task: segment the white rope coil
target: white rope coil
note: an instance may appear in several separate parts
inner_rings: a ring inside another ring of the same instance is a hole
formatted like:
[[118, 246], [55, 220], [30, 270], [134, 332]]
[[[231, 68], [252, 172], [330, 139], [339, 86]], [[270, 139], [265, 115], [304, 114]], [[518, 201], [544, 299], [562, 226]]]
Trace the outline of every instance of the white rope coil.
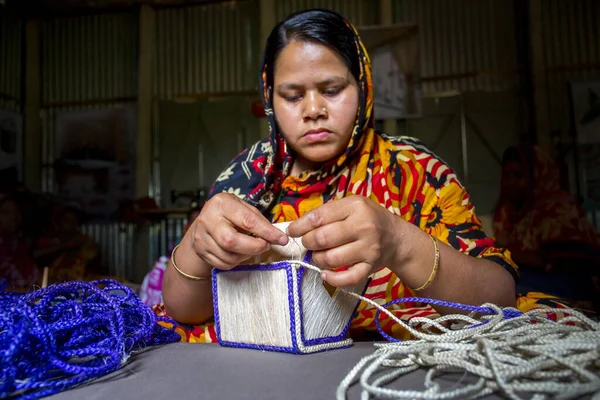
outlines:
[[[497, 392], [510, 399], [569, 399], [592, 394], [594, 400], [600, 400], [600, 324], [574, 309], [536, 309], [515, 317], [505, 317], [505, 312], [517, 311], [513, 308], [503, 308], [488, 303], [481, 306], [494, 310], [494, 314], [479, 315], [448, 315], [432, 320], [425, 318], [414, 318], [406, 323], [375, 302], [357, 294], [342, 289], [341, 291], [376, 307], [410, 332], [415, 339], [401, 342], [376, 343], [374, 352], [360, 360], [340, 384], [337, 391], [337, 400], [345, 399], [349, 388], [358, 382], [362, 389], [362, 399], [377, 398], [400, 399], [427, 399], [436, 400], [478, 398]], [[393, 389], [386, 386], [401, 376], [410, 373], [420, 368], [428, 368], [423, 391]], [[463, 378], [452, 388], [446, 389], [437, 379], [449, 373], [475, 376], [473, 383], [466, 383]], [[319, 267], [299, 261], [291, 261], [297, 267], [304, 267], [320, 272]], [[550, 312], [565, 316], [556, 322], [547, 318]]]

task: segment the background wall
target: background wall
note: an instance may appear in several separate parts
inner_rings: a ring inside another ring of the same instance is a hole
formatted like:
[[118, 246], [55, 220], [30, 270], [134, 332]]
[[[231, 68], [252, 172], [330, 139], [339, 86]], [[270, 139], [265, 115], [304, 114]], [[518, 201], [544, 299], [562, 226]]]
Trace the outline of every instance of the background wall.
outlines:
[[132, 13], [114, 13], [80, 17], [58, 18], [40, 21], [41, 54], [42, 142], [42, 191], [55, 192], [57, 188], [54, 173], [54, 162], [58, 155], [55, 147], [57, 140], [57, 120], [62, 114], [97, 109], [130, 107], [135, 105], [137, 94], [138, 16]]
[[23, 170], [24, 164], [22, 156], [23, 138], [23, 115], [22, 110], [23, 98], [22, 85], [23, 51], [21, 39], [24, 27], [24, 22], [22, 18], [11, 18], [0, 13], [0, 59], [4, 65], [0, 69], [0, 137], [2, 146], [0, 146], [0, 188], [15, 181], [23, 178]]
[[23, 59], [22, 38], [24, 26], [22, 18], [0, 13], [0, 60], [2, 60], [2, 68], [0, 68], [0, 108], [15, 111], [21, 111], [22, 89], [22, 77]]
[[[276, 22], [294, 11], [315, 7], [331, 8], [340, 12], [359, 27], [393, 23], [418, 25], [423, 102], [421, 118], [377, 124], [394, 134], [406, 134], [420, 138], [455, 168], [470, 192], [480, 214], [490, 214], [497, 197], [500, 172], [499, 162], [503, 149], [527, 137], [538, 141], [569, 167], [571, 189], [575, 191], [578, 172], [574, 150], [568, 82], [600, 79], [600, 3], [594, 0], [277, 0], [240, 0], [172, 7], [157, 4], [140, 8], [92, 9], [75, 14], [67, 9], [55, 11], [51, 17], [17, 15], [0, 7], [0, 108], [24, 116], [26, 183], [52, 195], [58, 191], [55, 170], [58, 119], [66, 112], [114, 109], [133, 110], [133, 138], [136, 196], [151, 195], [164, 207], [180, 207], [171, 201], [170, 190], [196, 190], [209, 185], [216, 174], [235, 153], [265, 134], [265, 124], [252, 116], [251, 103], [256, 100], [257, 72], [265, 36]], [[163, 254], [179, 233], [165, 235], [165, 224], [139, 233], [137, 227], [103, 223], [88, 227], [95, 236], [108, 242], [105, 251], [113, 269], [133, 279], [139, 279], [158, 255]], [[133, 245], [135, 239], [152, 243], [148, 247]], [[138, 247], [149, 254], [133, 254], [132, 247]]]

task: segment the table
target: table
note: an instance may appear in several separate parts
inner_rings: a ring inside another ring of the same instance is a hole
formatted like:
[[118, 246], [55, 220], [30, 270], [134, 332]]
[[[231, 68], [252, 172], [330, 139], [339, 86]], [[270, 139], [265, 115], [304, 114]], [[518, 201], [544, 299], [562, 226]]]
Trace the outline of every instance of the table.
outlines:
[[[312, 399], [335, 399], [335, 392], [340, 382], [360, 359], [374, 351], [373, 343], [358, 342], [349, 348], [314, 354], [300, 355], [223, 347], [217, 344], [199, 344], [177, 343], [150, 349], [131, 358], [129, 363], [120, 370], [87, 385], [60, 393], [48, 398], [55, 400], [95, 399], [102, 400], [129, 399], [134, 400], [175, 399], [219, 399], [223, 400], [252, 399], [268, 400], [273, 399], [299, 400]], [[419, 370], [397, 380], [392, 387], [408, 390], [422, 390], [426, 370]], [[357, 384], [349, 391], [348, 400], [360, 399], [360, 388]], [[441, 383], [453, 386], [457, 381], [448, 378]], [[502, 397], [489, 396], [485, 399], [497, 399]]]

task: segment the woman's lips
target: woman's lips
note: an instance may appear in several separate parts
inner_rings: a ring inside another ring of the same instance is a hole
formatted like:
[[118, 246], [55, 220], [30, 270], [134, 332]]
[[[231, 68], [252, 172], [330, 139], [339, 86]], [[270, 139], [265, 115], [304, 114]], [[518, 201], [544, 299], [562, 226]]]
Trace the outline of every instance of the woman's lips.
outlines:
[[323, 128], [319, 128], [317, 129], [313, 129], [308, 131], [303, 135], [303, 139], [311, 143], [322, 141], [328, 138], [331, 133], [329, 130]]

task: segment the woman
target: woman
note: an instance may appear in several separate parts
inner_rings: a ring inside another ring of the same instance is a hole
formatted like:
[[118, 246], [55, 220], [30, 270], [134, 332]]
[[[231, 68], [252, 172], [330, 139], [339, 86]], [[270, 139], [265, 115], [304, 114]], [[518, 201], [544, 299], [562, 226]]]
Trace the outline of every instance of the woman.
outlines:
[[81, 280], [97, 273], [99, 258], [99, 245], [92, 239], [80, 231], [82, 214], [78, 209], [68, 206], [59, 206], [54, 213], [53, 228], [49, 235], [39, 239], [35, 252], [35, 256], [39, 264], [49, 267], [49, 284], [77, 280]]
[[[413, 294], [451, 301], [475, 304], [491, 302], [504, 306], [515, 306], [514, 288], [517, 269], [507, 252], [496, 248], [493, 240], [485, 236], [468, 195], [450, 168], [415, 139], [393, 138], [374, 131], [373, 92], [369, 58], [354, 28], [339, 15], [330, 11], [312, 10], [295, 14], [276, 26], [267, 40], [260, 81], [263, 103], [270, 126], [270, 136], [237, 156], [218, 178], [202, 211], [174, 253], [163, 283], [164, 307], [156, 308], [183, 324], [195, 326], [177, 329], [186, 341], [214, 341], [212, 297], [210, 280], [188, 279], [178, 271], [200, 278], [210, 276], [212, 268], [230, 269], [268, 250], [272, 244], [285, 244], [289, 238], [271, 224], [276, 222], [293, 221], [288, 228], [289, 237], [303, 236], [303, 245], [313, 252], [313, 262], [326, 270], [322, 279], [334, 286], [349, 286], [373, 274], [366, 296], [380, 303]], [[362, 303], [350, 329], [355, 337], [366, 331], [375, 331], [375, 309]], [[394, 315], [406, 319], [413, 316], [434, 316], [453, 310], [435, 309], [425, 305], [411, 304], [394, 307]], [[383, 315], [382, 327], [388, 333], [401, 338], [407, 335]], [[332, 270], [341, 266], [349, 266], [339, 271]], [[436, 268], [437, 248], [440, 262]]]
[[570, 299], [592, 301], [597, 294], [594, 284], [600, 270], [600, 237], [572, 196], [560, 188], [558, 166], [539, 147], [525, 146], [507, 148], [503, 156], [502, 163], [503, 168], [500, 197], [494, 213], [494, 233], [500, 246], [505, 246], [511, 251], [513, 259], [520, 266], [521, 278], [519, 290], [526, 291], [544, 291]]
[[22, 217], [16, 200], [11, 196], [0, 197], [0, 280], [5, 282], [8, 290], [32, 290], [34, 285], [41, 283], [41, 274], [34, 262], [30, 256], [27, 244], [23, 236], [22, 227]]

